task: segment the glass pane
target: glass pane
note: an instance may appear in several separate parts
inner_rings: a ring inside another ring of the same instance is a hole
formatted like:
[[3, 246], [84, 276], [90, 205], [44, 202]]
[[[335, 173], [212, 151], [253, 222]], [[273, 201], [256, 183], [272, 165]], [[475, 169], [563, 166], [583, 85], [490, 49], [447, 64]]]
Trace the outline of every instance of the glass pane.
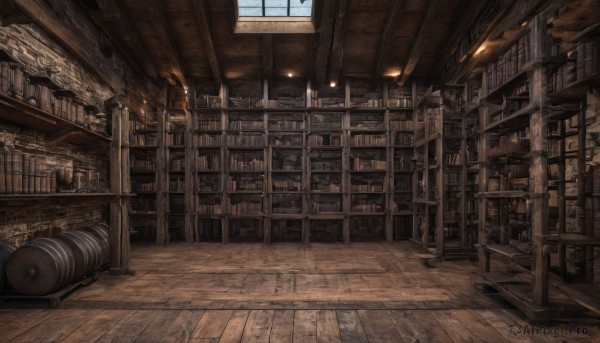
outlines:
[[[287, 8], [287, 0], [265, 0], [265, 7], [280, 7]], [[297, 0], [298, 2], [300, 1], [298, 0]]]
[[240, 7], [239, 10], [239, 16], [262, 16], [262, 8], [260, 7]]
[[238, 0], [238, 6], [241, 7], [257, 7], [262, 8], [262, 0]]
[[268, 16], [287, 16], [287, 7], [270, 7], [265, 8], [265, 15]]

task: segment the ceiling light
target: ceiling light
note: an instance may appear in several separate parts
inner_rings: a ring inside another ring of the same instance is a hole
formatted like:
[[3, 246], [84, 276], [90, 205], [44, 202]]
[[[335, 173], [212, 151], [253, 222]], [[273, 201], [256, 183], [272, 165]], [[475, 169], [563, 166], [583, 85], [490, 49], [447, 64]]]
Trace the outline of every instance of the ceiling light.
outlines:
[[476, 50], [475, 54], [476, 56], [481, 54], [485, 52], [486, 48], [485, 44], [483, 44]]
[[336, 85], [336, 83], [335, 82], [331, 82], [330, 85], [330, 87], [334, 88]]
[[287, 77], [291, 77], [289, 78], [293, 77], [293, 74], [291, 73], [286, 74], [289, 76]]
[[144, 98], [143, 102], [145, 105], [147, 103], [145, 99]]

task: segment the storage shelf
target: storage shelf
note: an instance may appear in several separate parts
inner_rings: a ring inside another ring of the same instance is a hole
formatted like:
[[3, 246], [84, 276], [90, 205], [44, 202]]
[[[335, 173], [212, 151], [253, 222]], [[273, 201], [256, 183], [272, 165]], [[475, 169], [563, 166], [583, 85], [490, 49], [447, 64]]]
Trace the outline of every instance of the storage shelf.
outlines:
[[523, 127], [523, 125], [528, 123], [529, 119], [528, 115], [536, 111], [539, 107], [532, 104], [530, 104], [523, 108], [512, 113], [508, 116], [496, 122], [492, 123], [485, 128], [484, 131], [488, 131], [505, 130], [511, 128], [516, 128]]
[[515, 86], [527, 79], [528, 68], [524, 68], [521, 71], [509, 80], [494, 89], [487, 95], [481, 98], [481, 102], [489, 102], [493, 103], [495, 102], [502, 101], [502, 97], [506, 92], [511, 90]]
[[[47, 133], [51, 135], [56, 132], [58, 136], [64, 135], [65, 142], [77, 145], [91, 145], [99, 143], [109, 143], [112, 139], [109, 137], [93, 131], [89, 130], [70, 121], [46, 112], [4, 94], [0, 94], [0, 119], [10, 122], [22, 125]], [[63, 133], [65, 129], [69, 129], [71, 131]]]
[[[72, 199], [76, 198], [78, 199], [93, 198], [110, 198], [118, 196], [114, 193], [48, 193], [44, 194], [0, 194], [0, 201], [5, 200], [26, 200], [49, 199]], [[121, 195], [124, 196], [136, 196], [133, 194]]]
[[480, 192], [475, 194], [475, 197], [496, 198], [526, 198], [531, 196], [531, 193], [527, 192], [519, 191], [494, 191], [490, 192]]

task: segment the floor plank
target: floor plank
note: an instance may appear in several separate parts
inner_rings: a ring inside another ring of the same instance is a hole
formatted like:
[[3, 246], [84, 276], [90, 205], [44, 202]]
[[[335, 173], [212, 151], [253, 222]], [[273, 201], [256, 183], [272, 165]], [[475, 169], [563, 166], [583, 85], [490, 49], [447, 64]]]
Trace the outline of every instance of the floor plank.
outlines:
[[218, 340], [221, 336], [231, 316], [233, 311], [229, 310], [219, 310], [215, 311], [208, 311], [203, 315], [195, 329], [190, 338], [193, 339], [197, 339]]
[[368, 339], [371, 342], [401, 342], [401, 337], [394, 324], [390, 316], [388, 311], [377, 310], [375, 311], [359, 310], [357, 311]]
[[292, 342], [292, 339], [294, 331], [294, 310], [276, 310], [274, 314], [273, 324], [271, 329], [270, 338], [272, 342]]
[[296, 310], [294, 318], [293, 337], [293, 342], [310, 343], [317, 342], [317, 310]]
[[367, 337], [358, 314], [356, 310], [337, 310], [336, 313], [340, 332], [341, 342], [364, 343], [368, 343]]
[[62, 342], [66, 343], [89, 342], [94, 342], [96, 341], [115, 326], [119, 322], [125, 318], [132, 315], [134, 311], [126, 310], [112, 310], [104, 310], [91, 318], [76, 330], [64, 339]]
[[337, 320], [337, 316], [335, 311], [331, 310], [320, 310], [317, 314], [317, 341], [321, 343], [337, 343], [341, 342], [340, 337], [340, 332]]
[[224, 329], [223, 333], [220, 340], [220, 343], [229, 343], [240, 342], [243, 334], [244, 330], [249, 314], [249, 310], [235, 310], [232, 314], [227, 324]]
[[148, 311], [141, 310], [133, 312], [131, 315], [125, 317], [114, 326], [96, 342], [100, 343], [111, 342], [130, 342], [135, 341], [138, 337], [154, 319], [158, 315], [159, 311]]
[[170, 326], [168, 328], [163, 334], [162, 337], [165, 342], [184, 342], [188, 340], [205, 311], [201, 310], [181, 310]]
[[269, 342], [269, 337], [271, 329], [274, 314], [274, 310], [255, 310], [251, 311], [247, 320], [241, 342], [244, 343], [265, 342]]
[[162, 342], [162, 336], [171, 326], [179, 315], [181, 311], [175, 310], [166, 310], [158, 313], [158, 315], [154, 319], [138, 337], [135, 342], [144, 343], [158, 343]]

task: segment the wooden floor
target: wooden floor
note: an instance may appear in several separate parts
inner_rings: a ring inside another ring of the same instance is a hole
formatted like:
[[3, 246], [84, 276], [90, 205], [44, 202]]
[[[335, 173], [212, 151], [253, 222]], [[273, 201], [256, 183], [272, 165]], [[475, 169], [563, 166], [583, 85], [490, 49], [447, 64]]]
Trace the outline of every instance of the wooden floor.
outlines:
[[[480, 292], [475, 265], [467, 261], [439, 263], [435, 269], [423, 265], [423, 253], [418, 245], [408, 242], [391, 243], [313, 244], [309, 247], [298, 244], [276, 244], [269, 246], [258, 244], [173, 244], [167, 247], [134, 246], [131, 265], [134, 275], [114, 277], [102, 275], [99, 281], [70, 295], [57, 310], [15, 308], [13, 303], [0, 304], [0, 342], [269, 342], [568, 342], [600, 342], [600, 319], [592, 316], [546, 324], [553, 332], [532, 325], [510, 306], [491, 295]], [[586, 330], [588, 334], [575, 334], [571, 329]]]

